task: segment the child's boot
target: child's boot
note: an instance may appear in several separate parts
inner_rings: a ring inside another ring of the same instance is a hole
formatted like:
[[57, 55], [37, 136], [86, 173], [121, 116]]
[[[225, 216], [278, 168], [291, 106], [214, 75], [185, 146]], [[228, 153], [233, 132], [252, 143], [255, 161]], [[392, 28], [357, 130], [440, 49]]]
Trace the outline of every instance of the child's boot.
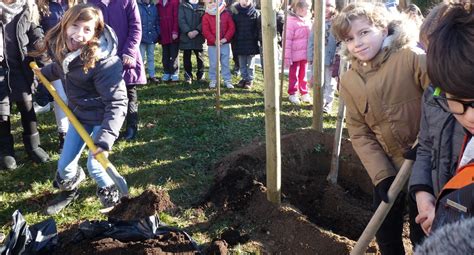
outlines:
[[48, 215], [54, 215], [58, 213], [63, 209], [73, 202], [74, 200], [78, 198], [79, 194], [78, 189], [76, 188], [72, 190], [64, 190], [59, 192], [57, 196], [53, 199], [46, 209], [45, 213]]
[[100, 201], [105, 208], [112, 207], [119, 203], [120, 201], [120, 193], [115, 184], [107, 187], [98, 188], [96, 193], [100, 200]]
[[138, 131], [138, 113], [129, 113], [126, 118], [127, 122], [127, 126], [124, 134], [123, 137], [126, 141], [130, 141], [135, 139], [137, 135]]
[[6, 136], [0, 137], [0, 168], [3, 169], [11, 170], [16, 168], [17, 167], [16, 162], [14, 156], [14, 144], [13, 137], [12, 135], [8, 135]]
[[30, 135], [23, 135], [23, 140], [25, 147], [25, 149], [27, 153], [31, 160], [37, 163], [44, 163], [50, 160], [49, 156], [48, 155], [40, 146], [40, 139], [38, 131], [37, 133]]

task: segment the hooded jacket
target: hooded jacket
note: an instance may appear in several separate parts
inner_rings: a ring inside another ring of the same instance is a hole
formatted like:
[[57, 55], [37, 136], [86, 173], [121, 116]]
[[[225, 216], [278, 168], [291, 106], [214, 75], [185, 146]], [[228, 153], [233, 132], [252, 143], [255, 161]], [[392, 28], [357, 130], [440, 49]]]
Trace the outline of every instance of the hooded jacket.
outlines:
[[395, 176], [404, 160], [403, 153], [410, 149], [417, 137], [421, 113], [421, 97], [424, 89], [429, 85], [429, 81], [426, 70], [426, 62], [425, 53], [420, 49], [415, 47], [416, 41], [411, 39], [404, 26], [398, 22], [392, 22], [389, 26], [389, 36], [385, 39], [380, 51], [371, 61], [363, 62], [357, 60], [343, 47], [341, 55], [353, 61], [351, 67], [341, 78], [341, 95], [347, 106], [347, 112], [346, 123], [352, 144], [368, 173], [374, 185], [388, 177]]
[[125, 83], [122, 77], [122, 63], [117, 54], [118, 45], [116, 36], [110, 27], [106, 26], [103, 33], [100, 38], [100, 50], [98, 53], [98, 59], [94, 67], [90, 69], [85, 73], [83, 69], [84, 63], [79, 57], [80, 49], [74, 52], [70, 52], [66, 57], [62, 63], [55, 62], [42, 68], [41, 71], [48, 80], [55, 80], [61, 78], [63, 82], [68, 100], [68, 106], [80, 122], [84, 124], [102, 127], [96, 136], [94, 142], [96, 145], [106, 150], [111, 150], [113, 144], [119, 135], [119, 131], [125, 119], [128, 101]]
[[253, 3], [248, 7], [244, 8], [237, 2], [232, 5], [230, 9], [232, 13], [232, 17], [235, 25], [235, 33], [233, 37], [232, 44], [232, 48], [233, 54], [238, 55], [256, 55], [260, 53], [259, 43], [261, 40], [261, 22], [260, 13], [255, 7]]
[[166, 5], [163, 5], [163, 0], [159, 0], [157, 4], [158, 12], [160, 19], [160, 25], [161, 35], [159, 40], [160, 44], [165, 45], [173, 43], [179, 43], [179, 37], [173, 41], [172, 37], [173, 33], [179, 36], [178, 13], [179, 4], [179, 0], [167, 0]]
[[[202, 17], [204, 14], [205, 10], [203, 6], [199, 4], [195, 10], [188, 0], [185, 0], [180, 4], [178, 12], [178, 20], [180, 33], [180, 43], [179, 48], [183, 50], [191, 50], [193, 49], [198, 50], [202, 50], [205, 40], [202, 34]], [[191, 39], [187, 34], [194, 29], [200, 33], [197, 36]]]
[[87, 2], [96, 6], [102, 11], [105, 23], [113, 29], [118, 39], [118, 56], [122, 59], [122, 55], [127, 55], [135, 59], [135, 62], [129, 65], [124, 65], [123, 77], [126, 84], [129, 85], [146, 84], [146, 76], [144, 67], [139, 49], [142, 33], [141, 21], [137, 3], [135, 0], [114, 0], [110, 1], [100, 0], [88, 0]]
[[142, 34], [141, 43], [152, 44], [157, 44], [160, 33], [160, 18], [156, 6], [152, 3], [146, 4], [139, 0], [137, 1], [141, 20], [142, 28]]
[[[203, 17], [202, 22], [203, 35], [207, 41], [207, 45], [211, 46], [215, 46], [216, 36], [216, 18], [215, 14], [210, 14], [207, 10]], [[229, 12], [224, 10], [220, 15], [220, 39], [225, 38], [228, 44], [231, 41], [235, 32], [235, 25]]]
[[307, 47], [308, 39], [310, 34], [311, 26], [309, 20], [299, 17], [293, 13], [289, 13], [287, 20], [286, 36], [285, 55], [285, 62], [287, 66], [291, 63], [304, 60], [307, 60]]
[[[30, 0], [17, 8], [21, 8], [17, 14], [13, 14], [9, 20], [2, 19], [0, 23], [2, 46], [3, 67], [5, 73], [4, 82], [0, 82], [0, 100], [7, 98], [13, 102], [26, 100], [31, 102], [32, 98], [32, 87], [34, 83], [34, 75], [28, 64], [35, 59], [28, 56], [28, 52], [34, 50], [34, 46], [36, 42], [44, 37], [44, 33], [39, 23], [39, 13], [35, 5], [31, 5], [31, 0]], [[0, 115], [10, 115], [9, 104], [0, 103]], [[37, 20], [32, 20], [32, 15], [37, 16]]]
[[462, 147], [465, 133], [462, 127], [451, 113], [446, 112], [434, 101], [433, 96], [434, 89], [431, 85], [425, 92], [423, 96], [423, 101], [422, 116], [420, 126], [420, 132], [418, 137], [419, 147], [417, 150], [417, 157], [412, 169], [409, 183], [410, 193], [413, 198], [416, 191], [425, 191], [437, 196], [446, 183], [456, 174], [457, 164]]

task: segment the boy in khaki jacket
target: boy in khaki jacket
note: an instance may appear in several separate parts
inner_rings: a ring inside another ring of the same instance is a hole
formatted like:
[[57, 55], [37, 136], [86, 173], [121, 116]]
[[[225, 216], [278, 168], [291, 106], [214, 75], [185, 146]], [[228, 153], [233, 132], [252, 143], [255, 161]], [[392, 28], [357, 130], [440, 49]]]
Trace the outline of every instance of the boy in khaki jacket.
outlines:
[[[422, 50], [415, 47], [416, 39], [412, 40], [405, 29], [403, 22], [391, 19], [385, 7], [366, 3], [348, 5], [333, 21], [332, 30], [335, 36], [343, 42], [343, 54], [351, 61], [351, 67], [341, 79], [341, 95], [347, 106], [347, 126], [353, 146], [367, 171], [375, 187], [374, 194], [374, 207], [382, 201], [388, 202], [387, 192], [404, 160], [403, 154], [408, 151], [415, 141], [419, 128], [421, 109], [421, 98], [423, 91], [429, 84], [425, 66], [425, 56]], [[376, 235], [377, 241], [382, 254], [404, 254], [402, 238], [405, 193], [401, 192], [395, 203]], [[410, 237], [414, 245], [422, 241], [423, 233], [420, 227], [414, 221], [416, 214], [416, 205], [411, 204], [410, 217]]]

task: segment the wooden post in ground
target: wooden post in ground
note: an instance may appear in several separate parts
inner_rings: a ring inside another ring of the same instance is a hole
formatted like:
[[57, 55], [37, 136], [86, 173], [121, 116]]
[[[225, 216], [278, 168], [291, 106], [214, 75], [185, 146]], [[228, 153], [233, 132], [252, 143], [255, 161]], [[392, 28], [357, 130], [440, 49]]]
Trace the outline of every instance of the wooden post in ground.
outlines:
[[281, 59], [280, 88], [280, 93], [279, 98], [280, 102], [280, 106], [283, 99], [284, 84], [285, 78], [284, 72], [285, 68], [285, 63], [286, 43], [286, 31], [287, 27], [288, 7], [288, 0], [284, 0], [283, 3], [282, 8], [284, 8], [284, 24], [282, 38], [282, 44]]
[[324, 67], [325, 31], [325, 8], [326, 8], [324, 0], [320, 0], [315, 3], [313, 7], [315, 19], [314, 20], [313, 27], [314, 35], [313, 40], [314, 44], [313, 59], [313, 75], [314, 79], [313, 88], [313, 115], [312, 128], [322, 133], [323, 127], [322, 102], [322, 87], [324, 83]]
[[217, 13], [216, 11], [216, 38], [215, 42], [216, 50], [216, 90], [216, 111], [219, 116], [221, 112], [220, 97], [221, 92], [220, 87], [221, 82], [220, 81], [220, 40], [220, 11], [219, 0], [215, 0]]
[[278, 78], [277, 62], [278, 56], [277, 49], [276, 26], [276, 9], [275, 0], [266, 0], [261, 2], [261, 17], [263, 37], [262, 36], [263, 46], [264, 76], [265, 118], [266, 146], [266, 175], [267, 197], [269, 201], [277, 204], [281, 204], [281, 159], [280, 124], [280, 118], [279, 87], [277, 82]]

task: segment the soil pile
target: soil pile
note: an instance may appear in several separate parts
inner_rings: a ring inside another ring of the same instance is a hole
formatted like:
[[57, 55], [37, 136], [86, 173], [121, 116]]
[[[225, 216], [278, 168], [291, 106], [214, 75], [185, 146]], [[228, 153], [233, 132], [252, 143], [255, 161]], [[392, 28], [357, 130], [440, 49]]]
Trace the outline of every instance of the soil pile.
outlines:
[[[198, 254], [195, 246], [183, 232], [177, 231], [163, 231], [153, 239], [149, 239], [142, 241], [136, 241], [124, 242], [111, 238], [97, 238], [90, 240], [83, 240], [78, 242], [75, 240], [79, 231], [77, 223], [59, 234], [59, 243], [60, 245], [54, 254], [62, 254], [77, 255], [81, 254], [122, 255], [129, 255], [140, 254], [151, 255], [175, 253], [184, 254]], [[120, 204], [109, 213], [109, 217], [119, 220], [130, 221], [141, 219], [165, 211], [174, 210], [175, 206], [170, 200], [169, 196], [165, 191], [152, 189], [148, 189], [139, 196], [134, 198], [123, 198]]]

